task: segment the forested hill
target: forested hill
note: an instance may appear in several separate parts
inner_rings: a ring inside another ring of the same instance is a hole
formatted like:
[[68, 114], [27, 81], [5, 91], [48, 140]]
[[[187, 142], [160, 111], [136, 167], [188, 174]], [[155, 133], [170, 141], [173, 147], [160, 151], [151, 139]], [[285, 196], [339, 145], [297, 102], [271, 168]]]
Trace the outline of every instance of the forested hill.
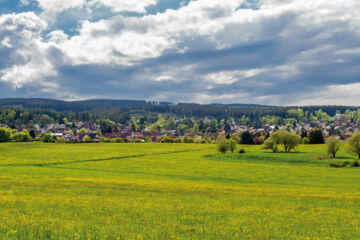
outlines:
[[[203, 117], [228, 118], [233, 117], [238, 118], [245, 115], [251, 119], [256, 119], [259, 117], [266, 115], [273, 115], [281, 117], [285, 117], [288, 110], [292, 108], [298, 108], [297, 106], [289, 107], [248, 104], [210, 104], [180, 103], [176, 104], [168, 102], [149, 102], [137, 100], [108, 100], [104, 99], [77, 101], [66, 101], [50, 99], [45, 99], [33, 98], [29, 99], [25, 98], [8, 98], [6, 99], [0, 99], [0, 107], [3, 108], [27, 108], [53, 110], [60, 112], [65, 112], [70, 111], [75, 112], [92, 111], [116, 109], [126, 112], [133, 110], [137, 110], [156, 113], [166, 113], [189, 117]], [[335, 115], [336, 111], [345, 112], [345, 110], [357, 110], [357, 107], [337, 106], [307, 106], [301, 108], [310, 113], [321, 109], [331, 116]]]
[[138, 108], [147, 104], [146, 101], [120, 100], [96, 100], [74, 101], [67, 101], [51, 99], [31, 98], [7, 98], [5, 99], [0, 99], [0, 107], [13, 107], [30, 108], [45, 109], [59, 111], [82, 111], [100, 109], [127, 108]]

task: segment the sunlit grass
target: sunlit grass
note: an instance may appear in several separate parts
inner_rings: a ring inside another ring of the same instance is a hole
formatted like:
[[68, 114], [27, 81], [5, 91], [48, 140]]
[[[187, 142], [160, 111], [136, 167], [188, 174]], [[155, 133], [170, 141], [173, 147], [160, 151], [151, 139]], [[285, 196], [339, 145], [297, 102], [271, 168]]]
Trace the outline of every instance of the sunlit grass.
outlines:
[[[275, 154], [261, 150], [259, 146], [244, 146], [246, 154], [217, 154], [215, 145], [173, 144], [44, 144], [40, 143], [20, 144], [0, 144], [1, 153], [0, 160], [0, 239], [360, 239], [360, 224], [358, 219], [360, 207], [360, 169], [350, 167], [339, 169], [329, 167], [329, 159], [319, 159], [325, 152], [325, 145], [300, 146], [297, 153], [279, 153]], [[339, 158], [351, 160], [356, 157], [341, 151]]]

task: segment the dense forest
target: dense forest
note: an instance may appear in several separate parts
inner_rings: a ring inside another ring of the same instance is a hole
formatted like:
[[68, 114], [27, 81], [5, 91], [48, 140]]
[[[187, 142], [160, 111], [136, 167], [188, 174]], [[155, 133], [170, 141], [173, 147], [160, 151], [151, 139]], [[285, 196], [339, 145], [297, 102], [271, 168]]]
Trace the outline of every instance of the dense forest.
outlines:
[[[7, 117], [7, 121], [15, 121], [20, 119], [22, 123], [32, 119], [33, 115], [45, 114], [57, 121], [65, 117], [70, 120], [94, 120], [98, 118], [105, 118], [120, 123], [124, 123], [129, 119], [131, 114], [135, 112], [145, 115], [151, 115], [152, 113], [163, 114], [171, 114], [179, 117], [196, 118], [204, 118], [206, 117], [220, 119], [229, 119], [233, 118], [238, 119], [246, 116], [253, 124], [260, 123], [262, 116], [276, 116], [282, 118], [286, 118], [289, 110], [299, 108], [299, 106], [272, 106], [245, 104], [206, 104], [184, 103], [152, 102], [128, 100], [96, 100], [74, 101], [67, 101], [48, 99], [37, 99], [15, 98], [13, 99], [0, 99], [0, 108], [5, 109], [20, 109], [27, 109], [28, 114], [21, 116], [14, 116], [15, 118]], [[300, 108], [309, 114], [315, 114], [320, 109], [330, 116], [334, 116], [336, 112], [345, 113], [346, 110], [357, 111], [358, 107], [348, 106], [301, 106]], [[3, 117], [0, 121], [4, 121]]]

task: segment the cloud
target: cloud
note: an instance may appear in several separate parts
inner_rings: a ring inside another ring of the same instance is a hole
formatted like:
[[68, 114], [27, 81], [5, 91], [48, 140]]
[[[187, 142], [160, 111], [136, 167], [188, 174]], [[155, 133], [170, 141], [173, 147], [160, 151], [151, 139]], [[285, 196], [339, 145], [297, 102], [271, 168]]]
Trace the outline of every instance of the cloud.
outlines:
[[157, 4], [157, 0], [143, 0], [129, 1], [109, 0], [90, 0], [89, 3], [90, 6], [97, 5], [102, 5], [110, 8], [112, 11], [117, 12], [122, 12], [124, 11], [142, 13], [146, 13], [146, 7]]
[[40, 33], [47, 28], [47, 24], [33, 13], [29, 12], [27, 13], [4, 15], [0, 16], [0, 39], [1, 43], [0, 50], [3, 60], [0, 60], [0, 80], [9, 84], [14, 88], [20, 88], [25, 85], [35, 81], [40, 84], [45, 84], [44, 79], [47, 77], [56, 76], [56, 71], [55, 67], [51, 61], [50, 55], [48, 54], [51, 48], [51, 44], [44, 43]]
[[[39, 8], [43, 10], [41, 17], [45, 20], [52, 24], [56, 24], [59, 19], [58, 18], [60, 14], [65, 12], [74, 10], [78, 11], [77, 18], [85, 14], [89, 17], [97, 14], [95, 13], [103, 8], [107, 8], [114, 13], [129, 12], [141, 14], [145, 14], [147, 12], [146, 8], [152, 5], [156, 5], [158, 0], [138, 0], [134, 1], [114, 0], [31, 0], [37, 2]], [[22, 0], [21, 5], [30, 5], [30, 0]]]
[[[32, 92], [34, 84], [38, 84], [37, 97], [52, 92], [63, 98], [102, 97], [176, 101], [261, 103], [265, 104], [330, 103], [337, 102], [350, 104], [357, 99], [356, 95], [345, 94], [349, 90], [357, 90], [360, 74], [360, 17], [357, 13], [360, 9], [360, 4], [357, 0], [339, 1], [264, 0], [255, 2], [239, 0], [203, 0], [191, 1], [177, 9], [171, 9], [153, 14], [147, 13], [147, 7], [159, 4], [156, 0], [133, 1], [90, 0], [60, 1], [37, 0], [43, 11], [39, 17], [32, 13], [6, 15], [0, 16], [0, 54], [9, 57], [9, 61], [0, 60], [0, 80], [18, 88], [29, 88]], [[115, 14], [97, 19], [89, 18], [73, 26], [76, 30], [74, 34], [66, 34], [68, 29], [57, 27], [45, 15], [55, 16], [59, 13], [79, 9], [93, 13], [100, 7], [107, 7]], [[138, 14], [123, 14], [129, 11]]]

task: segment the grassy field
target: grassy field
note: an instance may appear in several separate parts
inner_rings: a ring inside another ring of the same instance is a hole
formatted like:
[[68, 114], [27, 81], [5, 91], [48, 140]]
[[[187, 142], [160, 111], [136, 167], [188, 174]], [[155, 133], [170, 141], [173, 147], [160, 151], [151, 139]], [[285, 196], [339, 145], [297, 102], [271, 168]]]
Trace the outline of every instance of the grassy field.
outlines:
[[[260, 150], [258, 146], [245, 146], [246, 154], [216, 154], [216, 145], [168, 144], [55, 144], [32, 143], [22, 144], [0, 144], [0, 239], [360, 239], [360, 168], [330, 168], [328, 159], [320, 159], [325, 152], [325, 145], [301, 146], [298, 153], [272, 153]], [[340, 161], [350, 161], [355, 157], [344, 153], [339, 153]]]

